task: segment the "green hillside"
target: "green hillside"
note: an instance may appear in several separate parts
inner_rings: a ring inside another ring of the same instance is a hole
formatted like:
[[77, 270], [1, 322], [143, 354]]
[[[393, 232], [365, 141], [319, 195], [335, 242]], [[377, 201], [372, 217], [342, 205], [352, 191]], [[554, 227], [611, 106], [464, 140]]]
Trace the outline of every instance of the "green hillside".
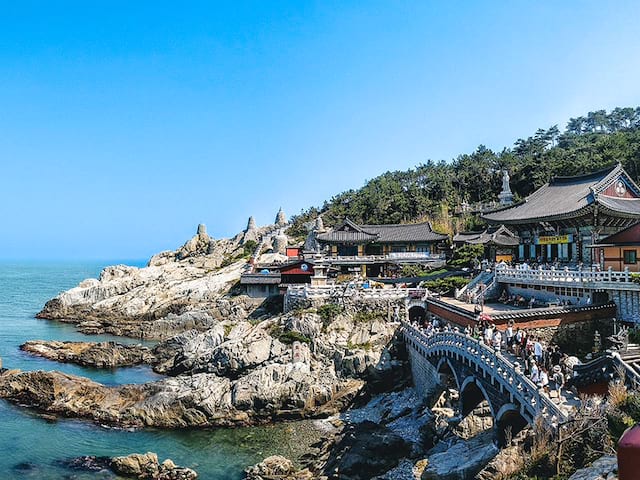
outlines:
[[605, 168], [619, 161], [636, 180], [640, 177], [640, 107], [615, 108], [611, 113], [604, 110], [592, 112], [583, 117], [571, 118], [563, 132], [555, 125], [547, 129], [538, 129], [531, 137], [517, 140], [512, 147], [495, 152], [481, 145], [472, 153], [460, 155], [451, 161], [428, 161], [406, 171], [389, 171], [369, 181], [361, 188], [340, 193], [319, 207], [313, 207], [292, 217], [291, 235], [302, 236], [307, 233], [305, 224], [322, 212], [325, 225], [333, 225], [346, 216], [359, 223], [385, 224], [410, 222], [426, 219], [432, 221], [436, 229], [444, 232], [472, 228], [477, 221], [474, 217], [453, 218], [452, 213], [456, 206], [465, 201], [470, 203], [496, 200], [501, 184], [501, 169], [507, 169], [511, 177], [511, 187], [517, 199], [526, 196], [545, 183], [554, 175], [575, 175]]

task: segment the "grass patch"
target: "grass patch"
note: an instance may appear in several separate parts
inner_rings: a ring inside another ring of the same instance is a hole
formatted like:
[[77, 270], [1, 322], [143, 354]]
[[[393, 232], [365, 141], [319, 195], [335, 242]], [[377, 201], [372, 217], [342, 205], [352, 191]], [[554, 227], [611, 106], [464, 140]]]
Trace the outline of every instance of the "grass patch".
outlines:
[[317, 308], [316, 312], [320, 317], [322, 321], [322, 331], [324, 332], [339, 314], [343, 311], [342, 307], [334, 303], [327, 303]]
[[311, 339], [305, 335], [299, 332], [295, 331], [285, 331], [279, 326], [275, 325], [269, 330], [269, 334], [274, 338], [278, 340], [282, 343], [287, 345], [291, 345], [296, 341], [309, 344], [311, 343]]
[[352, 349], [362, 349], [366, 351], [368, 351], [372, 350], [373, 346], [370, 341], [362, 344], [354, 344], [350, 342], [347, 342], [347, 348]]

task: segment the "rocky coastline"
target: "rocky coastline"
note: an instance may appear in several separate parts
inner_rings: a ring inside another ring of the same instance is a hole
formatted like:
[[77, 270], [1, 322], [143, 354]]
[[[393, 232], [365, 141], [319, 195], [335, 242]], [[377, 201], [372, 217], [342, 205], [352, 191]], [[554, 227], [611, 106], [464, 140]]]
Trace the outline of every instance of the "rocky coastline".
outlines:
[[[529, 432], [525, 430], [511, 448], [498, 451], [490, 424], [476, 411], [460, 423], [444, 396], [432, 405], [413, 391], [405, 350], [396, 333], [397, 324], [388, 321], [392, 304], [345, 305], [324, 311], [319, 305], [306, 305], [284, 314], [276, 305], [244, 296], [235, 287], [248, 259], [244, 242], [259, 239], [262, 234], [250, 228], [230, 240], [212, 240], [200, 226], [197, 234], [180, 249], [154, 256], [147, 267], [108, 266], [97, 279], [86, 280], [46, 303], [38, 318], [73, 323], [80, 332], [158, 340], [154, 346], [125, 344], [114, 342], [76, 342], [30, 341], [20, 346], [25, 352], [59, 362], [70, 362], [95, 368], [114, 368], [146, 364], [166, 378], [141, 385], [106, 386], [82, 377], [57, 372], [0, 370], [0, 398], [55, 416], [77, 418], [120, 428], [200, 428], [245, 426], [309, 418], [332, 418], [333, 428], [296, 463], [276, 456], [247, 469], [247, 478], [254, 480], [275, 478], [308, 479], [446, 479], [476, 478], [486, 480], [511, 473], [522, 453], [520, 449]], [[196, 478], [159, 476], [138, 478]], [[148, 464], [159, 465], [156, 458]]]

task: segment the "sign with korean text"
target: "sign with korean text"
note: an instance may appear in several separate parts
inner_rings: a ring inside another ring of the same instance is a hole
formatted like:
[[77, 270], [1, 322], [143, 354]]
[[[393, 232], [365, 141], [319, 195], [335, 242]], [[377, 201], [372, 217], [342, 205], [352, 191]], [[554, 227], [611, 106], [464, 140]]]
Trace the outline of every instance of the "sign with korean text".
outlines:
[[559, 244], [572, 243], [573, 241], [573, 237], [572, 233], [567, 235], [545, 236], [539, 236], [535, 238], [535, 243], [539, 245]]

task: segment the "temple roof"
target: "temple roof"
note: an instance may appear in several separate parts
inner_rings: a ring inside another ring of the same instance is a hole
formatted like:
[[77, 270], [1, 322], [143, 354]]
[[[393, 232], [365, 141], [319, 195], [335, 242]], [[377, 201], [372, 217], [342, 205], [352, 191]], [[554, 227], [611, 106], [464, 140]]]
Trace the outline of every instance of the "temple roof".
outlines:
[[583, 216], [593, 212], [593, 207], [598, 204], [603, 206], [606, 214], [626, 217], [640, 215], [640, 189], [624, 170], [620, 163], [614, 167], [604, 170], [584, 175], [568, 177], [556, 177], [520, 202], [511, 206], [485, 213], [482, 218], [492, 223], [522, 224], [558, 220]]
[[498, 227], [494, 226], [489, 226], [486, 230], [475, 232], [460, 232], [453, 237], [453, 242], [473, 244], [494, 244], [500, 246], [519, 246], [520, 240], [518, 236], [502, 225]]
[[409, 242], [413, 243], [422, 242], [434, 242], [446, 239], [447, 235], [437, 233], [433, 231], [431, 225], [427, 222], [416, 224], [367, 225], [358, 225], [346, 218], [343, 223], [330, 232], [318, 235], [317, 239], [322, 242], [331, 243], [355, 243], [353, 244], [374, 242], [385, 243], [392, 243]]
[[640, 223], [637, 223], [629, 227], [614, 234], [600, 240], [595, 246], [613, 246], [636, 245], [640, 245]]

